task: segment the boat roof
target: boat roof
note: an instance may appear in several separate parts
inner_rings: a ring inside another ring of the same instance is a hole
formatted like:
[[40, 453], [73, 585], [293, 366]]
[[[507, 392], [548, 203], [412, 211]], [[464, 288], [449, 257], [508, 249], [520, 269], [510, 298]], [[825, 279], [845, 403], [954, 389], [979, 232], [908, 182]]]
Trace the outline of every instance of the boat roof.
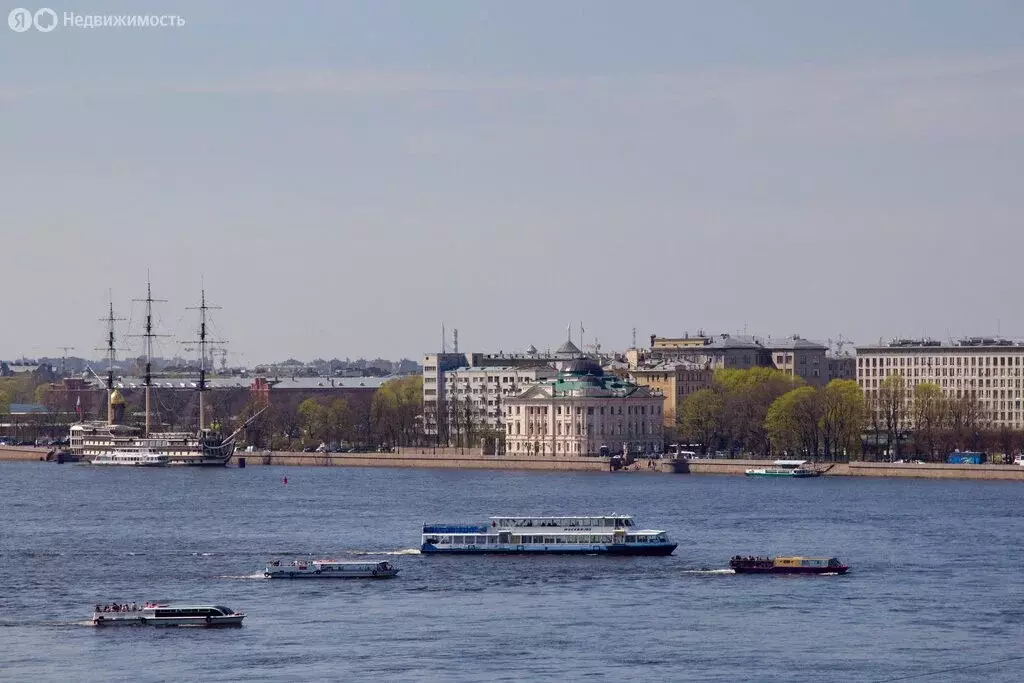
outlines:
[[775, 460], [773, 464], [777, 466], [787, 466], [798, 467], [803, 465], [807, 463], [807, 460]]
[[605, 514], [584, 514], [580, 515], [550, 515], [544, 516], [522, 515], [501, 515], [488, 517], [489, 520], [508, 519], [536, 520], [541, 519], [545, 520], [578, 519], [588, 518], [593, 519], [632, 519], [632, 515], [627, 515], [613, 514], [609, 515]]
[[324, 559], [322, 560], [312, 560], [311, 562], [319, 564], [344, 565], [378, 565], [384, 562], [388, 562], [388, 560], [366, 560], [362, 561], [348, 560], [336, 560]]

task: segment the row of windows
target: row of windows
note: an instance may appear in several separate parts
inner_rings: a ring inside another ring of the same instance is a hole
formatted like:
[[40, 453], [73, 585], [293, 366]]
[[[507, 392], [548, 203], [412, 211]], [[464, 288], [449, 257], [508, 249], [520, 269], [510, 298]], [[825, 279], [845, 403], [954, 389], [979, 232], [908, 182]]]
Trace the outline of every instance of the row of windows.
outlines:
[[[1018, 379], [959, 379], [935, 378], [918, 379], [916, 374], [905, 378], [908, 384], [912, 386], [922, 383], [934, 383], [944, 388], [962, 387], [973, 388], [1022, 388], [1022, 380]], [[862, 377], [857, 380], [863, 386], [878, 387], [884, 379]]]
[[987, 367], [998, 366], [1002, 367], [1022, 365], [1022, 356], [989, 356], [979, 357], [975, 355], [967, 356], [958, 356], [938, 355], [934, 356], [909, 357], [905, 356], [893, 357], [858, 357], [857, 361], [858, 367], [907, 367], [920, 365], [935, 366], [983, 366]]
[[[593, 424], [587, 422], [585, 430], [583, 423], [575, 422], [575, 430], [572, 429], [573, 423], [556, 422], [555, 429], [555, 436], [563, 436], [594, 434], [595, 430]], [[645, 435], [649, 433], [653, 434], [657, 432], [657, 425], [653, 424], [649, 428], [646, 422], [627, 422], [626, 427], [626, 434], [632, 435], [636, 434]], [[526, 436], [547, 435], [548, 426], [546, 422], [535, 422], [527, 421], [526, 426]], [[511, 435], [521, 435], [522, 424], [519, 420], [506, 424], [506, 434]], [[624, 427], [621, 421], [614, 425], [609, 425], [607, 435], [624, 435]], [[596, 431], [597, 435], [606, 435], [605, 423], [600, 423]]]

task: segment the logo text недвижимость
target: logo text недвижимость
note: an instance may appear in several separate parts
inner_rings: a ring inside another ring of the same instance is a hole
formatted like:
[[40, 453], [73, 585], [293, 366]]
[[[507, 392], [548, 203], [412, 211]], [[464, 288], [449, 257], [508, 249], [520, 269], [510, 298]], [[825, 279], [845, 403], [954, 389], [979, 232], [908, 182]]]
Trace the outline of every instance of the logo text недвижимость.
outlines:
[[34, 11], [23, 8], [15, 8], [9, 12], [8, 23], [11, 30], [19, 33], [23, 33], [33, 28], [42, 33], [49, 33], [60, 25], [66, 28], [165, 28], [185, 26], [185, 19], [176, 15], [120, 15], [108, 14], [86, 15], [64, 11], [60, 17], [54, 9], [44, 7]]

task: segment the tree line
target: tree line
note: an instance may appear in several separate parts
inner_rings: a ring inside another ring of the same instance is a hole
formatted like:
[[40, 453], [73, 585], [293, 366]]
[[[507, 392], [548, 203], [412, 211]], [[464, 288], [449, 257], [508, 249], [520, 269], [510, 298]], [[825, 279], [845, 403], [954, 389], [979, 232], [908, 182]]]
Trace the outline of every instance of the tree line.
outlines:
[[[246, 429], [245, 441], [254, 446], [276, 450], [292, 450], [324, 444], [328, 446], [366, 448], [381, 446], [402, 447], [421, 444], [422, 376], [410, 376], [389, 381], [382, 385], [366, 400], [306, 398], [296, 407], [284, 405], [271, 405]], [[252, 399], [235, 419], [239, 426], [265, 406]]]
[[748, 453], [760, 456], [792, 455], [810, 459], [847, 460], [863, 456], [898, 459], [911, 454], [925, 461], [944, 461], [953, 450], [976, 450], [1013, 455], [1024, 446], [1024, 433], [1004, 427], [992, 428], [979, 401], [973, 396], [949, 397], [934, 383], [919, 383], [910, 390], [904, 377], [891, 374], [868, 399], [854, 380], [834, 380], [820, 388], [809, 386], [801, 379], [772, 368], [755, 368], [747, 370], [723, 369], [715, 372], [711, 388], [695, 391], [685, 399], [680, 410], [677, 427], [681, 437], [701, 444], [705, 452], [724, 448], [732, 454]]
[[704, 452], [724, 448], [732, 454], [749, 453], [763, 456], [792, 454], [814, 459], [821, 457], [827, 460], [847, 459], [860, 451], [860, 439], [866, 412], [863, 393], [853, 380], [834, 380], [821, 388], [809, 386], [802, 379], [773, 368], [758, 367], [745, 370], [723, 369], [715, 371], [711, 388], [699, 390], [686, 397], [679, 413], [678, 428], [683, 438], [701, 443]]

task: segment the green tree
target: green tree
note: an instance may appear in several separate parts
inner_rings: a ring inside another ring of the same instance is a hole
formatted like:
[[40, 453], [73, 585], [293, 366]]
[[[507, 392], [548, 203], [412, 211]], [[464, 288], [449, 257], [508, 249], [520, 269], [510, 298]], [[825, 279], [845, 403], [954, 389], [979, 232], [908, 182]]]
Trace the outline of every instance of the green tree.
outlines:
[[923, 454], [926, 460], [931, 460], [935, 458], [940, 433], [946, 422], [948, 410], [948, 403], [941, 389], [937, 384], [927, 382], [916, 385], [913, 390], [913, 402], [912, 406], [915, 442], [915, 448], [919, 454]]
[[821, 424], [825, 460], [836, 460], [838, 455], [847, 460], [851, 455], [859, 454], [861, 450], [861, 435], [865, 424], [866, 410], [864, 395], [856, 381], [836, 379], [828, 383], [821, 392], [822, 413]]
[[714, 389], [702, 389], [689, 394], [684, 400], [678, 418], [678, 423], [681, 435], [689, 441], [695, 441], [701, 444], [703, 453], [707, 453], [709, 449], [717, 445], [722, 432], [724, 417], [724, 398], [722, 392]]
[[730, 443], [730, 450], [742, 449], [766, 455], [771, 447], [765, 424], [768, 410], [773, 402], [788, 391], [804, 385], [803, 379], [772, 368], [757, 367], [743, 370], [733, 369], [718, 369], [714, 375], [714, 384], [723, 392], [724, 406], [724, 418], [723, 430]]
[[776, 450], [800, 451], [804, 456], [816, 459], [819, 454], [821, 439], [822, 401], [818, 390], [812, 387], [805, 386], [791, 390], [773, 401], [766, 414], [765, 427], [772, 444]]
[[906, 429], [907, 415], [907, 408], [906, 385], [904, 377], [898, 374], [891, 374], [883, 380], [878, 391], [878, 397], [882, 423], [884, 424], [887, 436], [887, 444], [890, 451], [890, 459], [899, 458], [901, 453], [900, 442]]
[[326, 410], [325, 416], [327, 427], [329, 441], [333, 443], [335, 441], [351, 441], [352, 431], [351, 417], [348, 404], [344, 399], [339, 398], [334, 400]]
[[326, 437], [326, 410], [315, 398], [308, 398], [300, 403], [297, 410], [299, 417], [299, 422], [304, 433], [310, 441], [323, 441]]

